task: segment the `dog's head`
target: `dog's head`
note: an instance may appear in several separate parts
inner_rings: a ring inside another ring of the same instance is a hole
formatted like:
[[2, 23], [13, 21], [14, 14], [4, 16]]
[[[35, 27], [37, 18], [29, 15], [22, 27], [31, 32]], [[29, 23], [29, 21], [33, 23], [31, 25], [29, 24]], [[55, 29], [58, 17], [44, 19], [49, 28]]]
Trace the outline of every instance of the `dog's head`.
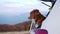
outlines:
[[40, 13], [38, 9], [35, 9], [30, 12], [30, 16], [27, 18], [31, 19], [35, 19], [35, 20], [39, 18], [40, 19], [44, 19], [45, 17]]
[[39, 10], [37, 9], [35, 9], [31, 11], [30, 14], [29, 19], [33, 19], [37, 18], [37, 17], [39, 14]]
[[45, 17], [40, 13], [38, 9], [35, 9], [31, 11], [30, 14], [29, 19], [35, 19], [35, 22], [40, 25], [42, 24], [42, 21], [47, 17]]

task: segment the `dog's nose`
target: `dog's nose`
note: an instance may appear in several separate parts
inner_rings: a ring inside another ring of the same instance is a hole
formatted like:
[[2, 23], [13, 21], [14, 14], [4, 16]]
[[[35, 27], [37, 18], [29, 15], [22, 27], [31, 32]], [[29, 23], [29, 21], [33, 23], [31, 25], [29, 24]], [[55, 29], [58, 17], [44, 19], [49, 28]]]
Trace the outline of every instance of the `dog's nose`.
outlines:
[[28, 19], [31, 19], [29, 16]]
[[33, 18], [29, 16], [28, 19], [32, 19]]

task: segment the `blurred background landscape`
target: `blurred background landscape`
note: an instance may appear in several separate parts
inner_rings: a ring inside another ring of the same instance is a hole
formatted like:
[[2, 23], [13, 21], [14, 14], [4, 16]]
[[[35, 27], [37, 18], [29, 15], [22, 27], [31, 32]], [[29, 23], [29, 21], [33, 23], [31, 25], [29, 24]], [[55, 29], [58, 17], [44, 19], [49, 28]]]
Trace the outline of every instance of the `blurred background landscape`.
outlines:
[[[0, 34], [7, 34], [5, 33], [9, 34], [7, 33], [12, 34], [24, 34], [25, 31], [25, 33], [29, 33], [29, 32], [31, 21], [29, 21], [28, 16], [29, 18], [30, 11], [34, 9], [39, 9], [42, 15], [46, 16], [46, 14], [47, 14], [49, 10], [48, 11], [49, 7], [47, 6], [46, 6], [39, 1], [35, 0], [0, 0]], [[47, 4], [51, 6], [51, 3], [49, 2], [44, 2]], [[33, 3], [32, 4], [32, 2], [33, 2]]]
[[31, 21], [27, 21], [13, 25], [3, 24], [4, 25], [0, 24], [0, 32], [7, 32], [18, 31], [29, 31], [30, 29], [30, 27]]

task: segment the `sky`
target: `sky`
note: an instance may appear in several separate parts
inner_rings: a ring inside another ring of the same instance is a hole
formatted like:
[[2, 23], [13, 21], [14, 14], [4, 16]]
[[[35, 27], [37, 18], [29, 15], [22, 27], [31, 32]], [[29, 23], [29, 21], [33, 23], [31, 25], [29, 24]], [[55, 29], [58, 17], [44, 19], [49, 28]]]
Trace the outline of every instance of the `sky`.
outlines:
[[[15, 24], [28, 20], [28, 17], [31, 10], [35, 9], [39, 9], [41, 13], [45, 16], [48, 12], [49, 10], [48, 9], [49, 7], [41, 3], [41, 1], [33, 0], [0, 0], [0, 24]], [[44, 2], [47, 4], [51, 6], [51, 3], [49, 2]]]

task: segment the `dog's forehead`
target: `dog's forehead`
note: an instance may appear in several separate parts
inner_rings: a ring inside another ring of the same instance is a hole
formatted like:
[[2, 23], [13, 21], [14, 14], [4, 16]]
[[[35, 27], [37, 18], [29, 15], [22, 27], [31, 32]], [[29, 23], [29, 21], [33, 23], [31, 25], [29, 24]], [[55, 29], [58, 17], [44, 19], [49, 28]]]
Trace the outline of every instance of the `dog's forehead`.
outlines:
[[39, 13], [39, 11], [31, 11], [30, 14], [37, 13]]
[[38, 9], [37, 9], [32, 10], [30, 13], [40, 12], [39, 11]]

